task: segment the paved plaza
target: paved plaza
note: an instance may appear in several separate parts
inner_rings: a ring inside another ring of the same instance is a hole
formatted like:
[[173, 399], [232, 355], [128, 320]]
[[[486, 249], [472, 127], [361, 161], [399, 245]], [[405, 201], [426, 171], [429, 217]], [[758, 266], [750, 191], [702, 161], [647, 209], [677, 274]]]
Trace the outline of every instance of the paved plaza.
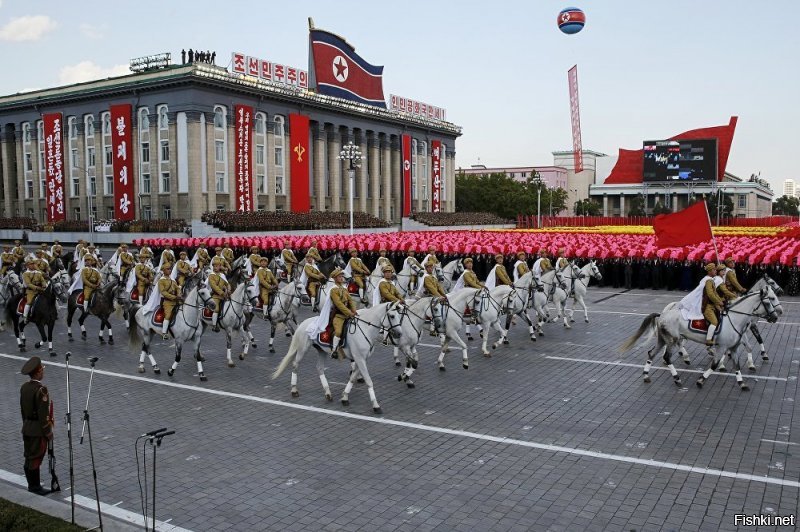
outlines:
[[[512, 328], [510, 345], [498, 348], [490, 359], [481, 356], [478, 341], [470, 342], [470, 370], [462, 370], [458, 350], [446, 356], [447, 371], [437, 370], [434, 337], [423, 336], [415, 390], [399, 382], [389, 349], [379, 345], [369, 362], [384, 415], [373, 415], [364, 385], [356, 385], [348, 408], [338, 402], [348, 374], [348, 364], [328, 359], [327, 372], [335, 402], [325, 402], [311, 355], [303, 361], [299, 378], [300, 398], [290, 398], [289, 372], [273, 381], [269, 377], [287, 350], [288, 339], [278, 330], [275, 355], [267, 352], [268, 327], [259, 320], [253, 324], [259, 346], [234, 368], [226, 368], [223, 335], [209, 332], [202, 338], [208, 382], [200, 383], [193, 360], [186, 353], [173, 379], [165, 374], [174, 357], [171, 343], [156, 339], [153, 351], [164, 373], [137, 374], [138, 346], [129, 349], [124, 324], [115, 321], [116, 346], [98, 344], [96, 318], [87, 319], [88, 339], [68, 343], [64, 323], [57, 325], [56, 357], [47, 359], [46, 381], [57, 408], [56, 447], [62, 488], [68, 485], [66, 430], [62, 421], [66, 398], [64, 352], [72, 351], [72, 406], [76, 429], [75, 444], [76, 491], [91, 510], [94, 498], [88, 445], [77, 442], [89, 378], [87, 356], [99, 356], [90, 407], [100, 499], [117, 516], [142, 514], [134, 442], [139, 434], [164, 426], [177, 431], [158, 448], [157, 517], [163, 530], [349, 530], [735, 530], [734, 514], [797, 515], [800, 502], [800, 420], [796, 419], [797, 377], [800, 366], [800, 299], [784, 298], [784, 314], [777, 324], [761, 325], [770, 360], [763, 364], [756, 351], [757, 372], [746, 374], [752, 390], [741, 392], [730, 374], [713, 375], [701, 390], [694, 383], [707, 357], [700, 346], [691, 346], [692, 366], [676, 362], [684, 383], [678, 388], [656, 359], [651, 384], [642, 382], [643, 346], [621, 356], [617, 349], [648, 314], [681, 297], [682, 293], [589, 289], [590, 324], [577, 315], [572, 331], [551, 323], [535, 344], [519, 323]], [[11, 332], [0, 333], [0, 420], [3, 426], [0, 466], [7, 486], [22, 472], [22, 444], [19, 434], [18, 388], [24, 379], [18, 372], [27, 356], [46, 351], [19, 353]], [[49, 498], [67, 502], [69, 491]], [[39, 334], [28, 328], [29, 347]]]

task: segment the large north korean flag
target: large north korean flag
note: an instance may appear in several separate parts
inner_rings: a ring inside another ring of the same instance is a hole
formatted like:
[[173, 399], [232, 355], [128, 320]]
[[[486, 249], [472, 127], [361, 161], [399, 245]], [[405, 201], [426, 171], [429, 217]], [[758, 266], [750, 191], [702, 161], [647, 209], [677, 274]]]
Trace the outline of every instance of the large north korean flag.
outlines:
[[310, 63], [309, 70], [312, 77], [311, 86], [316, 88], [318, 93], [376, 106], [386, 108], [382, 85], [383, 66], [375, 66], [368, 63], [355, 53], [355, 49], [339, 36], [329, 32], [315, 29], [310, 31]]

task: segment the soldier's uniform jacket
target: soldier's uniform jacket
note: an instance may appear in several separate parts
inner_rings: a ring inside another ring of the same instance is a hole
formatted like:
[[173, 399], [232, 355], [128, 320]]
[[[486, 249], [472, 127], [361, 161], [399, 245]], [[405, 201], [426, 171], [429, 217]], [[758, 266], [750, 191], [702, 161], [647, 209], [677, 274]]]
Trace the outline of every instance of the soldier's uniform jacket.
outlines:
[[220, 273], [211, 273], [208, 279], [208, 283], [213, 293], [213, 298], [223, 299], [227, 297], [227, 293], [229, 288], [229, 283], [218, 274]]
[[321, 273], [318, 269], [314, 267], [314, 265], [306, 263], [304, 266], [304, 271], [310, 282], [311, 281], [326, 282], [327, 279], [325, 275]]
[[446, 297], [445, 291], [442, 286], [439, 282], [434, 275], [426, 274], [423, 281], [424, 289], [425, 293], [430, 296], [437, 297]]
[[179, 260], [176, 266], [179, 274], [185, 277], [192, 275], [193, 271], [190, 262], [187, 260]]
[[711, 279], [706, 280], [703, 292], [703, 309], [705, 309], [709, 306], [713, 306], [722, 305], [724, 302], [722, 298], [718, 294], [713, 278], [709, 278]]
[[170, 264], [174, 264], [176, 260], [174, 253], [170, 250], [164, 250], [162, 251], [161, 258], [161, 262], [162, 264], [166, 263]]
[[322, 259], [317, 248], [315, 247], [310, 247], [306, 255], [311, 257], [316, 261], [321, 263]]
[[260, 267], [260, 262], [262, 257], [258, 254], [255, 253], [250, 255], [249, 259], [251, 263], [254, 272], [256, 269]]
[[42, 252], [42, 259], [43, 259], [49, 263], [53, 261], [53, 256], [44, 248], [43, 247], [40, 251]]
[[498, 263], [495, 267], [495, 272], [496, 286], [503, 285], [512, 285], [512, 282], [507, 273], [504, 265]]
[[464, 286], [472, 288], [480, 288], [482, 287], [476, 275], [473, 271], [469, 270], [465, 270], [463, 277]]
[[211, 262], [211, 259], [208, 252], [206, 248], [199, 248], [197, 254], [198, 267], [202, 268], [203, 267]]
[[355, 304], [352, 300], [346, 287], [337, 285], [332, 288], [329, 295], [331, 302], [334, 306], [335, 310], [335, 317], [349, 318], [351, 311], [354, 313], [357, 309]]
[[297, 264], [298, 260], [291, 249], [286, 248], [282, 250], [281, 254], [283, 261], [287, 264]]
[[37, 258], [35, 261], [37, 270], [43, 273], [49, 273], [49, 264], [46, 260], [41, 258]]
[[259, 287], [262, 289], [272, 290], [278, 287], [278, 281], [273, 272], [269, 268], [261, 267], [257, 270], [256, 274], [259, 283]]
[[100, 272], [96, 269], [92, 267], [84, 267], [81, 273], [84, 289], [89, 289], [94, 290], [98, 287], [101, 280], [101, 276]]
[[728, 301], [730, 301], [737, 298], [738, 296], [737, 294], [728, 289], [725, 282], [721, 282], [717, 288], [718, 294], [723, 298]]
[[132, 254], [128, 252], [123, 252], [118, 255], [118, 259], [120, 262], [120, 272], [123, 278], [125, 274], [134, 263], [134, 258]]
[[17, 246], [12, 249], [12, 253], [17, 257], [17, 260], [22, 259], [25, 257], [25, 252], [22, 246]]
[[369, 269], [364, 265], [361, 259], [357, 257], [354, 257], [349, 260], [349, 264], [354, 275], [369, 275], [370, 273]]
[[738, 281], [736, 273], [732, 268], [728, 268], [725, 274], [724, 280], [725, 279], [724, 283], [727, 289], [732, 292], [744, 293], [746, 290]]
[[84, 246], [80, 246], [79, 249], [78, 254], [79, 258], [83, 258], [86, 253], [88, 253], [88, 248]]
[[139, 253], [139, 257], [144, 257], [147, 259], [152, 259], [153, 255], [153, 253], [150, 247], [145, 245], [141, 247]]
[[49, 419], [50, 401], [49, 394], [47, 388], [38, 381], [34, 380], [30, 380], [21, 386], [20, 395], [20, 404], [23, 423], [22, 431], [22, 435], [27, 438], [48, 438], [52, 435], [53, 427], [51, 420]]
[[381, 298], [381, 303], [390, 302], [398, 302], [402, 300], [402, 296], [399, 290], [392, 282], [382, 278], [378, 285]]
[[212, 267], [217, 263], [221, 264], [223, 272], [226, 272], [230, 270], [230, 266], [227, 260], [221, 255], [215, 255], [211, 260]]
[[[540, 263], [540, 268], [543, 274], [553, 269], [552, 263], [548, 257], [543, 257]], [[569, 263], [567, 259], [563, 257], [560, 257], [557, 263], [560, 270], [567, 267]]]
[[31, 304], [35, 296], [46, 288], [47, 282], [42, 272], [35, 270], [27, 270], [22, 274], [23, 283], [26, 289], [27, 304]]
[[76, 247], [74, 257], [76, 261], [81, 258], [84, 254], [86, 250], [86, 246], [80, 243], [76, 245]]
[[222, 251], [222, 256], [228, 261], [229, 265], [232, 265], [235, 259], [234, 252], [230, 247], [225, 247]]
[[168, 277], [161, 277], [158, 282], [158, 286], [159, 292], [162, 297], [162, 301], [176, 302], [179, 296], [179, 286], [175, 281]]
[[4, 275], [8, 268], [12, 268], [16, 262], [16, 255], [12, 252], [3, 252], [0, 256], [0, 261], [2, 261], [2, 267], [0, 270], [0, 275]]
[[520, 260], [516, 267], [517, 276], [522, 278], [522, 276], [530, 271], [526, 262], [521, 260]]
[[[137, 283], [147, 285], [151, 284], [153, 280], [154, 274], [153, 270], [146, 264], [142, 263], [138, 263], [135, 267], [134, 271], [137, 279]], [[144, 295], [140, 294], [140, 299]]]

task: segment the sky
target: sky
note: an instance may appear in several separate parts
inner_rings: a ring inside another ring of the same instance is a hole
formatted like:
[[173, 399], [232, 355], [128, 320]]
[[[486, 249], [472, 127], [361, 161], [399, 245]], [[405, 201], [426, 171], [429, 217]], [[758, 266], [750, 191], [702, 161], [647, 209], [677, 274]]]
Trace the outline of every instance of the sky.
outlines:
[[[785, 178], [800, 180], [800, 170], [795, 162], [800, 120], [800, 70], [796, 67], [800, 44], [800, 32], [792, 26], [800, 14], [798, 0], [778, 0], [765, 3], [740, 0], [677, 0], [654, 2], [631, 0], [575, 1], [427, 1], [379, 2], [306, 0], [302, 2], [247, 1], [103, 0], [0, 0], [0, 49], [6, 74], [0, 77], [0, 95], [128, 73], [128, 59], [168, 51], [178, 63], [182, 47], [217, 51], [217, 64], [225, 64], [236, 51], [307, 70], [309, 15], [318, 27], [344, 36], [365, 60], [384, 67], [384, 91], [446, 108], [448, 119], [464, 129], [456, 144], [456, 165], [513, 166], [552, 165], [552, 151], [572, 149], [567, 70], [578, 64], [583, 147], [615, 156], [619, 148], [640, 149], [643, 140], [663, 139], [690, 129], [727, 124], [731, 116], [739, 117], [727, 170], [743, 178], [760, 173], [780, 195]], [[585, 10], [586, 28], [576, 36], [561, 34], [555, 20], [560, 10], [571, 5]]]

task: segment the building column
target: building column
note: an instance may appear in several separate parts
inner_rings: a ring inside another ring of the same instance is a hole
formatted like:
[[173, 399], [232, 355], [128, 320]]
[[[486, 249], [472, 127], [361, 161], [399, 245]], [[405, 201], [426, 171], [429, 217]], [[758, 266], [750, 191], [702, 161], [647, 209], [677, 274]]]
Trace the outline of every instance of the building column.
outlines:
[[389, 135], [384, 134], [381, 141], [381, 145], [383, 165], [381, 178], [382, 182], [382, 198], [383, 214], [382, 219], [391, 221], [392, 185], [392, 178], [391, 159], [392, 161], [391, 147]]
[[[393, 214], [395, 215], [390, 218], [392, 222], [400, 222], [402, 217], [402, 155], [400, 141], [400, 137], [396, 135], [391, 135], [390, 140], [390, 158], [384, 160], [384, 165], [388, 167], [389, 183], [391, 190], [387, 187], [385, 194], [391, 192], [391, 201], [390, 203], [393, 207]], [[392, 213], [390, 208], [388, 216]]]
[[[215, 148], [214, 123], [214, 114], [212, 109], [208, 119], [205, 123], [205, 131], [206, 145], [205, 149], [206, 157], [206, 172], [208, 176], [207, 187], [207, 211], [216, 211], [216, 171]], [[274, 209], [274, 201], [273, 203], [273, 211]]]
[[[21, 129], [15, 132], [15, 147], [17, 166], [17, 172], [15, 178], [16, 185], [17, 206], [12, 216], [26, 216], [24, 195], [25, 191], [25, 165], [23, 149], [23, 132]], [[68, 205], [66, 198], [69, 197], [69, 188], [70, 184], [69, 179], [70, 172], [69, 165], [69, 142], [68, 140], [62, 144], [63, 167], [65, 179], [64, 194], [65, 192], [65, 209]]]
[[[356, 180], [358, 197], [354, 202], [354, 210], [362, 212], [367, 212], [367, 180], [370, 178], [368, 174], [374, 172], [373, 160], [369, 160], [369, 172], [368, 172], [367, 157], [369, 157], [367, 140], [365, 131], [361, 129], [354, 143], [358, 146], [358, 150], [361, 152], [362, 160], [359, 168], [356, 169]], [[375, 190], [371, 190], [373, 195]]]
[[607, 217], [609, 216], [608, 203], [608, 197], [604, 193], [603, 198], [603, 216]]
[[340, 200], [341, 192], [340, 182], [341, 170], [341, 165], [338, 158], [340, 150], [340, 145], [339, 132], [333, 127], [326, 130], [328, 137], [328, 165], [330, 186], [331, 206], [331, 211], [336, 212], [340, 212], [341, 208]]
[[[177, 218], [183, 217], [188, 221], [200, 219], [203, 212], [202, 179], [202, 161], [201, 152], [206, 147], [202, 145], [200, 113], [194, 112], [186, 112], [186, 126], [187, 130], [186, 143], [187, 158], [185, 162], [187, 166], [185, 171], [188, 178], [188, 186], [187, 211], [184, 217], [181, 212], [176, 214]], [[178, 174], [183, 170], [178, 168]], [[181, 179], [179, 174], [176, 181]]]
[[[350, 190], [352, 186], [355, 186], [355, 179], [350, 180], [349, 162], [345, 160], [341, 164], [341, 169], [343, 181], [342, 191], [343, 195], [341, 209], [344, 212], [349, 212], [349, 206]], [[353, 132], [349, 128], [343, 127], [340, 130], [341, 141], [340, 144], [343, 148], [351, 140], [353, 140]], [[354, 197], [354, 204], [353, 209], [356, 210], [357, 203]]]
[[13, 216], [11, 191], [13, 190], [12, 171], [13, 167], [14, 141], [13, 126], [6, 126], [0, 137], [0, 161], [3, 186], [3, 216], [8, 217]]
[[325, 211], [325, 196], [324, 191], [325, 169], [325, 147], [324, 130], [322, 124], [317, 123], [312, 129], [312, 133], [314, 156], [314, 164], [312, 169], [314, 182], [314, 190], [316, 202], [316, 210], [321, 211]]
[[369, 213], [377, 218], [380, 212], [381, 190], [381, 173], [379, 145], [379, 141], [374, 132], [369, 132], [369, 145], [368, 149], [369, 165], [370, 170], [369, 175], [371, 186], [371, 192], [372, 194]]
[[625, 205], [625, 198], [624, 194], [620, 194], [620, 216], [626, 216]]

